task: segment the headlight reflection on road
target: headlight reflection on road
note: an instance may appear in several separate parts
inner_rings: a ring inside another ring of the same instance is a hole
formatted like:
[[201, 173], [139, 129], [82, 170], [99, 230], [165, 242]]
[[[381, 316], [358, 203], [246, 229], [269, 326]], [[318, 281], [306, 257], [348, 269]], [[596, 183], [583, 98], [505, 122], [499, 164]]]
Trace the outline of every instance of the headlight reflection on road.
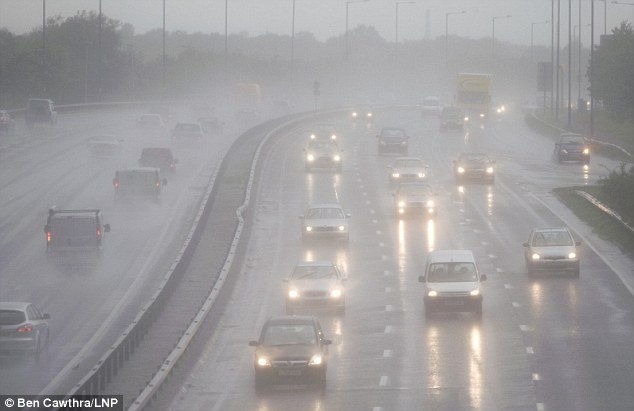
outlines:
[[487, 215], [492, 216], [493, 214], [493, 207], [494, 201], [493, 188], [489, 186], [487, 189]]
[[430, 252], [434, 250], [435, 248], [435, 221], [433, 220], [428, 220], [427, 223], [427, 251]]
[[476, 409], [480, 409], [482, 405], [483, 389], [482, 366], [481, 368], [482, 360], [482, 346], [480, 330], [478, 326], [474, 326], [471, 331], [470, 340], [470, 351], [469, 374], [469, 381], [470, 405]]
[[400, 219], [398, 221], [398, 265], [399, 273], [403, 273], [405, 271], [406, 267], [405, 267], [407, 259], [407, 251], [405, 239], [406, 238], [405, 231], [405, 224], [404, 220]]
[[588, 164], [584, 164], [583, 167], [583, 175], [584, 185], [587, 185], [589, 182], [589, 166]]

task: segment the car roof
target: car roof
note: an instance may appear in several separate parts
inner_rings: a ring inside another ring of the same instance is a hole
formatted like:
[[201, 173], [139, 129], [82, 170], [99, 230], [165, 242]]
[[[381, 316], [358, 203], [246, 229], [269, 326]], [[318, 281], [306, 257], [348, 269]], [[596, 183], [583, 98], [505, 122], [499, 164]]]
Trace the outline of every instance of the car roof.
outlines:
[[24, 311], [28, 305], [32, 304], [28, 302], [0, 302], [0, 310], [17, 310]]
[[318, 260], [316, 261], [302, 261], [297, 263], [296, 266], [299, 267], [299, 266], [304, 267], [319, 267], [326, 266], [330, 267], [335, 265], [330, 261], [326, 260]]
[[317, 320], [312, 316], [303, 316], [287, 315], [285, 316], [278, 316], [272, 317], [267, 320], [266, 325], [296, 325], [294, 324], [301, 325], [313, 325]]
[[475, 262], [475, 259], [471, 250], [463, 250], [449, 249], [447, 250], [436, 250], [429, 253], [427, 258], [430, 263], [443, 262]]
[[532, 230], [535, 232], [565, 232], [570, 233], [569, 229], [566, 227], [537, 227]]
[[311, 203], [313, 204], [309, 204], [307, 208], [309, 209], [316, 208], [335, 208], [342, 209], [342, 207], [340, 204], [336, 203]]

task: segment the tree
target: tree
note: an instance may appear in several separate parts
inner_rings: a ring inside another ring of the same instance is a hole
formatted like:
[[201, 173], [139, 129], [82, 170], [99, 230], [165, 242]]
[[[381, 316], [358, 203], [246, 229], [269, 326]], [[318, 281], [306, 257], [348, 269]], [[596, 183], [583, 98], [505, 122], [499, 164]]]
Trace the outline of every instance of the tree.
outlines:
[[630, 24], [623, 21], [620, 26], [612, 29], [612, 35], [604, 37], [603, 41], [594, 51], [591, 65], [594, 75], [590, 77], [590, 68], [588, 68], [588, 76], [592, 79], [591, 90], [593, 97], [603, 101], [609, 113], [618, 121], [623, 121], [634, 116], [634, 33]]

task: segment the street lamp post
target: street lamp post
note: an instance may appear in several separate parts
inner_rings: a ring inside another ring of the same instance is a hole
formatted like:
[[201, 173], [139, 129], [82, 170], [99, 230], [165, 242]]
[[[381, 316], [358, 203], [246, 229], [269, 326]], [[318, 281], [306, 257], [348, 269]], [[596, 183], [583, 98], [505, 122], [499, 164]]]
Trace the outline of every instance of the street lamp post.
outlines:
[[512, 16], [507, 14], [508, 15], [500, 16], [496, 16], [492, 17], [492, 44], [491, 48], [492, 52], [492, 60], [494, 63], [495, 51], [495, 21], [498, 19], [509, 18]]
[[43, 27], [42, 38], [42, 60], [41, 64], [42, 64], [41, 70], [42, 84], [45, 92], [46, 90], [46, 77], [45, 79], [46, 72], [46, 68], [45, 70], [46, 64], [46, 0], [42, 0], [42, 5], [43, 9], [42, 14]]
[[162, 20], [163, 24], [162, 29], [162, 92], [165, 93], [166, 77], [166, 33], [165, 29], [166, 27], [165, 23], [166, 21], [165, 0], [162, 1], [163, 11]]
[[398, 57], [398, 14], [399, 6], [402, 4], [415, 4], [415, 2], [413, 1], [399, 1], [395, 3], [395, 55], [397, 59]]
[[225, 0], [225, 16], [224, 39], [224, 58], [225, 78], [225, 83], [228, 79], [228, 0]]
[[459, 12], [448, 12], [446, 13], [445, 36], [445, 65], [447, 68], [448, 64], [448, 23], [449, 17], [450, 15], [454, 15], [465, 14], [466, 12], [467, 11], [463, 10]]
[[533, 22], [531, 24], [531, 37], [530, 54], [531, 58], [530, 60], [532, 65], [534, 58], [533, 48], [534, 46], [534, 26], [537, 24], [546, 24], [550, 23], [550, 20], [545, 20], [547, 21]]
[[[582, 49], [581, 42], [581, 27], [590, 27], [592, 24], [587, 24], [583, 25], [574, 25], [574, 37], [578, 43], [578, 71], [577, 75], [578, 81], [578, 102], [581, 98], [581, 53]], [[579, 33], [577, 38], [577, 28]]]
[[294, 69], [294, 52], [295, 30], [295, 8], [296, 0], [292, 0], [292, 25], [291, 42], [291, 46], [290, 69], [290, 78], [291, 88], [293, 87]]
[[355, 3], [364, 3], [370, 1], [368, 0], [350, 0], [346, 2], [346, 19], [345, 40], [346, 62], [348, 61], [349, 57], [349, 28], [348, 30], [349, 22], [349, 5]]

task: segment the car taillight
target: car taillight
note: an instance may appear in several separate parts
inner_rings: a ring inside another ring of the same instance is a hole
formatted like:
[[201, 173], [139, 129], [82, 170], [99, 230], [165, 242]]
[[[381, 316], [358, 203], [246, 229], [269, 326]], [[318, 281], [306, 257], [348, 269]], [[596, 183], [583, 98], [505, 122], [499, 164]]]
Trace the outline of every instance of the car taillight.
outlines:
[[97, 228], [97, 232], [96, 233], [98, 238], [101, 237], [101, 229], [99, 228]]
[[47, 241], [49, 244], [52, 240], [52, 235], [51, 231], [47, 231]]
[[157, 180], [156, 183], [155, 182], [157, 188], [160, 187], [160, 181]]
[[119, 181], [117, 180], [115, 180], [114, 183], [115, 188], [117, 188], [119, 184]]
[[15, 331], [18, 332], [32, 332], [33, 330], [33, 326], [30, 324], [25, 324], [21, 326]]

